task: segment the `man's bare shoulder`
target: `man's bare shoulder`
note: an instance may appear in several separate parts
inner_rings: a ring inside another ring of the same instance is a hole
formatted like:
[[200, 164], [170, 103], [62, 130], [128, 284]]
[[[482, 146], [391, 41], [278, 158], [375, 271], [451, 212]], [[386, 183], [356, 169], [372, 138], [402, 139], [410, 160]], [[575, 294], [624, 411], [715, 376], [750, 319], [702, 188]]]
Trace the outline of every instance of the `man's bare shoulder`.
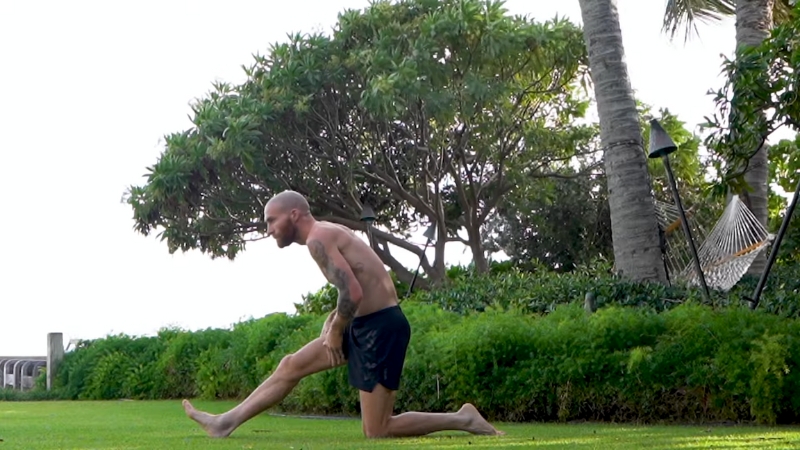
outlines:
[[352, 229], [344, 225], [339, 224], [325, 221], [317, 222], [322, 225], [326, 228], [330, 230], [334, 233], [338, 233], [341, 235], [353, 236], [356, 233]]
[[325, 245], [329, 245], [338, 242], [343, 238], [352, 236], [355, 234], [350, 229], [344, 226], [332, 223], [331, 222], [319, 221], [312, 227], [307, 238], [307, 242], [317, 241]]

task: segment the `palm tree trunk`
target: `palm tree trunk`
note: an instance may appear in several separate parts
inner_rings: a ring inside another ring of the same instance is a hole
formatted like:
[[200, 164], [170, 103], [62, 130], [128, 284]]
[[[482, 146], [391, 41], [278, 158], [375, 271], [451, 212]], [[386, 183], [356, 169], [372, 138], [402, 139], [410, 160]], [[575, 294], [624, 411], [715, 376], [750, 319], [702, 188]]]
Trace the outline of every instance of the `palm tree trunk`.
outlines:
[[[749, 47], [758, 46], [769, 37], [770, 31], [773, 25], [773, 14], [774, 0], [736, 0], [736, 41], [737, 51]], [[745, 181], [753, 191], [742, 194], [743, 199], [758, 220], [766, 227], [768, 220], [768, 196], [769, 192], [768, 167], [768, 147], [764, 144], [750, 160], [744, 176]], [[749, 268], [748, 274], [758, 275], [765, 269], [767, 252], [762, 252]]]
[[637, 281], [667, 282], [660, 246], [657, 219], [636, 106], [626, 67], [616, 0], [580, 0], [585, 37], [600, 122], [601, 142], [605, 150], [604, 154], [607, 180], [614, 255], [616, 269], [624, 277]]

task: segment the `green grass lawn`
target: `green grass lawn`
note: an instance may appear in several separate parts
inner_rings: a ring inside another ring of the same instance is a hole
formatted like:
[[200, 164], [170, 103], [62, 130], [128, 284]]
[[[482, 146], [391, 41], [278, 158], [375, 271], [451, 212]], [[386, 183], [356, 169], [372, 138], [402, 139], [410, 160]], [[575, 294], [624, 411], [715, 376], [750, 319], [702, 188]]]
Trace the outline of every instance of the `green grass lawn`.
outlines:
[[[446, 432], [414, 439], [368, 441], [362, 437], [360, 421], [355, 419], [307, 419], [262, 415], [245, 424], [227, 439], [211, 439], [193, 422], [186, 418], [179, 401], [109, 401], [105, 402], [0, 402], [0, 450], [57, 449], [61, 450], [100, 449], [126, 450], [135, 449], [273, 449], [306, 450], [335, 448], [350, 449], [362, 448], [379, 449], [400, 448], [417, 449], [497, 448], [586, 449], [673, 449], [678, 448], [727, 449], [742, 448], [779, 449], [800, 448], [800, 427], [738, 427], [640, 426], [593, 424], [495, 424], [508, 435], [499, 437], [477, 437], [458, 432]], [[221, 412], [232, 406], [231, 402], [199, 402], [195, 406], [213, 412]]]

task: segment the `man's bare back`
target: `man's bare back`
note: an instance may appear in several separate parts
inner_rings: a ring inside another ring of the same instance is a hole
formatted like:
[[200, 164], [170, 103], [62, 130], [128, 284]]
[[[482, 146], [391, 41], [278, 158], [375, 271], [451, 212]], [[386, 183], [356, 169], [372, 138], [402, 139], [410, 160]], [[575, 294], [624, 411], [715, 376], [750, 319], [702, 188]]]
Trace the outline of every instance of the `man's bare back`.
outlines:
[[357, 237], [353, 231], [346, 227], [326, 221], [317, 221], [312, 227], [308, 237], [310, 252], [314, 253], [313, 242], [317, 240], [328, 241], [335, 245], [348, 264], [363, 290], [362, 298], [359, 303], [355, 317], [366, 315], [398, 304], [397, 293], [393, 282], [383, 263], [373, 250], [363, 241]]

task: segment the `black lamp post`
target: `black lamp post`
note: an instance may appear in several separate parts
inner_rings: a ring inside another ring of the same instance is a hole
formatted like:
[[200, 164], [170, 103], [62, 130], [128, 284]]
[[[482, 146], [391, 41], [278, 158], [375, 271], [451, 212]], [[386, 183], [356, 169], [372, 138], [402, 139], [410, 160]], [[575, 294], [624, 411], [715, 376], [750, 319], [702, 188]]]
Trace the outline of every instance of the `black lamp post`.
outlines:
[[752, 298], [748, 298], [751, 310], [757, 307], [769, 273], [775, 261], [782, 240], [788, 228], [789, 223], [797, 205], [800, 194], [800, 181], [799, 179], [791, 202], [787, 209], [777, 236], [773, 242], [765, 269], [760, 278], [756, 287]]
[[676, 205], [680, 215], [682, 225], [692, 253], [696, 273], [703, 289], [706, 300], [710, 301], [710, 295], [693, 238], [691, 232], [680, 197], [671, 167], [669, 159], [669, 155], [677, 150], [677, 146], [668, 134], [656, 119], [651, 119], [650, 142], [650, 149], [649, 158], [662, 158]]
[[367, 223], [367, 233], [370, 247], [374, 247], [373, 242], [372, 232], [371, 230], [372, 224], [376, 219], [374, 210], [368, 203], [364, 203], [362, 207], [361, 217], [360, 220]]
[[422, 253], [420, 257], [419, 263], [411, 282], [406, 297], [410, 296], [413, 290], [421, 265], [423, 258], [425, 258], [425, 253], [429, 245], [435, 240], [436, 234], [436, 224], [432, 223], [426, 230], [423, 235], [426, 239], [426, 243]]

